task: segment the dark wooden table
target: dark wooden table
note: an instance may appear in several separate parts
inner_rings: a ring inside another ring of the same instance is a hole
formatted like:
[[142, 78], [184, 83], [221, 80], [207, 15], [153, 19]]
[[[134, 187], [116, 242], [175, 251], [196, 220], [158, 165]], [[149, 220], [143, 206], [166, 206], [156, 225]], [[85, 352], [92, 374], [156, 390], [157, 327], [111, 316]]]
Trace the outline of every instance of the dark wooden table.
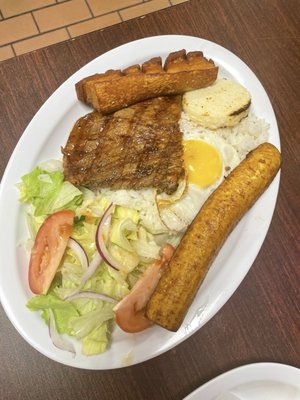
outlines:
[[30, 120], [53, 91], [79, 68], [97, 56], [121, 44], [144, 37], [165, 34], [182, 34], [196, 36], [213, 41], [229, 49], [246, 62], [261, 81], [270, 96], [278, 121], [281, 137], [283, 160], [280, 190], [277, 204], [272, 223], [263, 246], [250, 271], [236, 292], [221, 310], [199, 331], [177, 347], [154, 359], [131, 367], [108, 371], [88, 371], [65, 366], [48, 359], [32, 348], [16, 331], [0, 307], [0, 400], [65, 399], [181, 399], [192, 391], [212, 378], [232, 368], [255, 362], [278, 362], [300, 367], [299, 299], [300, 277], [300, 214], [299, 182], [300, 162], [299, 104], [300, 39], [299, 0], [193, 0], [186, 3], [137, 19], [0, 63], [0, 130], [1, 134], [0, 159], [1, 176], [16, 144]]

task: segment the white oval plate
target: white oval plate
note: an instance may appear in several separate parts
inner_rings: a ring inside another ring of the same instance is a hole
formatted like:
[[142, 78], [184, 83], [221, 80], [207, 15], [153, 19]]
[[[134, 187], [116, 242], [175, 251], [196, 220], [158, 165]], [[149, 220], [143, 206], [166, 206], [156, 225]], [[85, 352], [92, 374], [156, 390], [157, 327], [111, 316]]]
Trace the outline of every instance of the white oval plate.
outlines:
[[75, 83], [86, 76], [111, 69], [122, 69], [132, 64], [139, 63], [159, 55], [164, 59], [170, 52], [184, 48], [189, 51], [201, 49], [206, 57], [213, 59], [220, 69], [219, 76], [226, 76], [236, 80], [248, 88], [252, 96], [252, 108], [256, 115], [266, 120], [270, 125], [270, 142], [280, 148], [280, 141], [276, 120], [271, 103], [263, 87], [252, 71], [238, 57], [217, 44], [195, 37], [168, 35], [147, 38], [129, 43], [109, 51], [89, 63], [73, 75], [55, 91], [34, 117], [23, 134], [12, 155], [3, 177], [0, 192], [0, 218], [2, 226], [0, 237], [0, 297], [6, 313], [17, 330], [31, 345], [47, 357], [67, 365], [89, 369], [110, 369], [138, 363], [152, 358], [170, 349], [189, 337], [206, 323], [219, 310], [235, 291], [249, 270], [263, 242], [270, 223], [275, 205], [279, 183], [279, 173], [268, 189], [238, 225], [226, 242], [210, 270], [189, 311], [181, 327], [175, 334], [156, 326], [138, 334], [126, 334], [118, 329], [114, 329], [110, 350], [99, 356], [87, 357], [79, 354], [74, 358], [68, 353], [55, 348], [50, 341], [47, 328], [38, 314], [27, 310], [25, 305], [31, 294], [27, 282], [27, 261], [19, 242], [28, 236], [25, 225], [24, 206], [18, 202], [18, 194], [15, 184], [20, 181], [21, 176], [28, 172], [40, 162], [52, 158], [61, 158], [60, 148], [65, 145], [71, 129], [77, 119], [91, 110], [77, 100], [74, 87]]
[[246, 365], [229, 371], [213, 379], [197, 389], [187, 396], [184, 400], [278, 400], [300, 400], [300, 370], [294, 367], [288, 365], [273, 363], [257, 363]]

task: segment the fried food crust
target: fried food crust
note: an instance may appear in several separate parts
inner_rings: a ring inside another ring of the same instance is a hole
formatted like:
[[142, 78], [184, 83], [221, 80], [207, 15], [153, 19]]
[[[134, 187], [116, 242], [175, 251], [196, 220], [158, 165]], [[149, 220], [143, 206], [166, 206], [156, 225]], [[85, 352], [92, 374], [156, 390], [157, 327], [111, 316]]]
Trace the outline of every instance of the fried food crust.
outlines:
[[159, 56], [145, 62], [141, 65], [134, 65], [122, 70], [109, 70], [102, 74], [96, 74], [83, 79], [75, 85], [78, 99], [90, 105], [96, 110], [104, 115], [106, 115], [141, 101], [151, 98], [161, 96], [179, 94], [192, 90], [208, 86], [214, 82], [217, 77], [218, 69], [212, 60], [208, 60], [204, 57], [202, 52], [192, 52], [188, 53], [184, 50], [180, 50], [169, 54], [163, 67], [162, 60]]
[[159, 325], [171, 331], [177, 331], [181, 324], [209, 268], [225, 240], [241, 218], [267, 188], [280, 168], [281, 162], [280, 152], [271, 143], [264, 143], [252, 151], [231, 173], [208, 199], [183, 237], [147, 306], [146, 313], [147, 318]]

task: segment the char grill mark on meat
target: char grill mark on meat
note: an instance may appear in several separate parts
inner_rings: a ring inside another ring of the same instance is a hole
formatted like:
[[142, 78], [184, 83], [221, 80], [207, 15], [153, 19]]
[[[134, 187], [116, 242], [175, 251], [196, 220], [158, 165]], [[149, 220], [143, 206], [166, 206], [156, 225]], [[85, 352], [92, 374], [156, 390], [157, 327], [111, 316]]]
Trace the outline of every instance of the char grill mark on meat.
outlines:
[[179, 180], [184, 176], [183, 159], [182, 136], [178, 124], [181, 113], [181, 96], [170, 96], [168, 97], [159, 97], [141, 102], [107, 116], [102, 116], [97, 112], [93, 112], [79, 119], [72, 130], [63, 152], [65, 178], [74, 184], [88, 187], [92, 189], [108, 188], [115, 189], [140, 189], [150, 187], [154, 187], [160, 192], [172, 193], [177, 189]]

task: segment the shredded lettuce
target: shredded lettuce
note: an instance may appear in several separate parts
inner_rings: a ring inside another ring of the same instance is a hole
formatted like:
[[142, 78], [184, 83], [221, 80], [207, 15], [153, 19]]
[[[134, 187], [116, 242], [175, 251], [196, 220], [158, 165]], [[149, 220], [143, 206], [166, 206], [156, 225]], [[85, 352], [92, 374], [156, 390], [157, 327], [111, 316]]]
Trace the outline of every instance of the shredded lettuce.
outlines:
[[28, 309], [41, 312], [41, 317], [49, 324], [49, 310], [52, 310], [59, 334], [66, 334], [81, 342], [82, 353], [89, 356], [99, 354], [107, 349], [114, 318], [113, 308], [116, 304], [89, 297], [68, 297], [78, 290], [106, 295], [119, 301], [127, 295], [136, 282], [153, 260], [159, 257], [159, 250], [165, 243], [176, 239], [162, 224], [158, 214], [153, 189], [142, 192], [121, 190], [117, 191], [103, 190], [97, 193], [85, 188], [78, 188], [64, 180], [62, 163], [56, 160], [50, 160], [33, 169], [29, 174], [23, 176], [18, 186], [20, 193], [20, 201], [29, 203], [31, 207], [26, 216], [31, 242], [35, 239], [37, 233], [46, 216], [62, 209], [71, 209], [75, 211], [75, 215], [72, 238], [78, 241], [85, 251], [90, 262], [97, 251], [95, 240], [96, 230], [102, 216], [110, 203], [114, 201], [115, 207], [108, 235], [107, 247], [112, 256], [123, 266], [122, 271], [114, 270], [102, 260], [93, 274], [82, 287], [82, 278], [85, 271], [73, 249], [67, 248], [54, 280], [47, 294], [32, 297], [27, 304]]
[[64, 209], [68, 209], [75, 210], [78, 204], [79, 206], [82, 202], [82, 192], [72, 184], [68, 181], [64, 181], [61, 186], [59, 191], [56, 197], [53, 204], [53, 208], [51, 212], [53, 212]]
[[[73, 266], [74, 271], [70, 273], [71, 265], [64, 265], [60, 272], [61, 276], [51, 288], [47, 295], [40, 295], [32, 297], [27, 303], [27, 307], [33, 311], [42, 311], [41, 315], [47, 324], [49, 323], [49, 315], [48, 310], [52, 309], [57, 329], [60, 334], [67, 334], [74, 337], [78, 340], [82, 340], [82, 354], [91, 355], [99, 354], [107, 349], [108, 341], [108, 332], [109, 326], [108, 321], [113, 320], [113, 308], [115, 304], [96, 299], [86, 298], [78, 298], [67, 300], [63, 300], [59, 295], [63, 293], [65, 286], [72, 286], [76, 288], [76, 284], [80, 275], [80, 266]], [[87, 282], [87, 286], [98, 292], [120, 299], [124, 297], [129, 291], [127, 282], [124, 279], [123, 284], [117, 281], [108, 273], [107, 268], [103, 265], [91, 280]]]
[[161, 246], [160, 246], [155, 242], [154, 237], [151, 233], [147, 231], [144, 227], [140, 226], [138, 232], [138, 240], [132, 242], [134, 248], [137, 254], [141, 257], [147, 258], [150, 259], [158, 259], [159, 257], [159, 253]]
[[30, 239], [34, 240], [39, 229], [39, 228], [43, 222], [44, 218], [42, 217], [35, 217], [32, 213], [28, 212], [26, 215], [26, 219], [27, 225], [29, 231], [30, 237]]
[[21, 202], [27, 202], [31, 203], [34, 209], [34, 216], [40, 216], [47, 215], [63, 209], [76, 209], [77, 206], [81, 204], [83, 196], [81, 191], [69, 182], [65, 182], [63, 173], [60, 171], [56, 171], [48, 172], [42, 169], [38, 166], [29, 173], [25, 175], [21, 178], [21, 183], [19, 183], [20, 199]]
[[136, 238], [136, 235], [132, 235], [137, 232], [137, 226], [131, 218], [125, 218], [123, 219], [113, 218], [111, 226], [110, 235], [110, 241], [115, 244], [119, 246], [123, 249], [129, 252], [134, 252], [134, 250], [128, 239], [131, 238]]
[[87, 281], [83, 289], [89, 291], [101, 293], [109, 296], [116, 299], [120, 300], [128, 294], [129, 290], [127, 280], [117, 271], [115, 271], [110, 268], [103, 262], [99, 266], [94, 275]]
[[100, 354], [106, 351], [108, 344], [109, 322], [110, 321], [106, 321], [99, 325], [86, 336], [83, 338], [82, 351], [83, 354], [88, 356], [98, 354]]
[[95, 236], [97, 227], [97, 220], [90, 220], [90, 222], [88, 222], [86, 217], [83, 218], [85, 219], [80, 222], [82, 223], [77, 223], [74, 228], [72, 235], [73, 238], [79, 242], [84, 249], [87, 254], [90, 261], [92, 257], [96, 250], [95, 240]]
[[113, 310], [114, 304], [110, 303], [105, 303], [99, 300], [99, 304], [95, 308], [95, 309], [79, 316], [74, 316], [69, 319], [69, 326], [72, 331], [74, 336], [78, 339], [82, 339], [91, 333], [95, 329], [100, 326], [105, 322], [113, 318]]
[[127, 274], [137, 267], [140, 261], [140, 258], [138, 254], [133, 251], [128, 251], [123, 249], [123, 248], [116, 245], [111, 245], [110, 244], [109, 249], [110, 254], [114, 257], [114, 259], [118, 261], [122, 269], [122, 272], [124, 272]]
[[49, 321], [48, 309], [52, 309], [55, 319], [56, 325], [58, 332], [62, 334], [64, 333], [71, 334], [72, 331], [69, 325], [70, 319], [80, 316], [76, 308], [73, 304], [69, 302], [65, 302], [52, 292], [51, 292], [46, 295], [40, 295], [33, 297], [27, 302], [27, 306], [30, 310], [35, 311], [42, 310], [42, 317], [48, 325]]

